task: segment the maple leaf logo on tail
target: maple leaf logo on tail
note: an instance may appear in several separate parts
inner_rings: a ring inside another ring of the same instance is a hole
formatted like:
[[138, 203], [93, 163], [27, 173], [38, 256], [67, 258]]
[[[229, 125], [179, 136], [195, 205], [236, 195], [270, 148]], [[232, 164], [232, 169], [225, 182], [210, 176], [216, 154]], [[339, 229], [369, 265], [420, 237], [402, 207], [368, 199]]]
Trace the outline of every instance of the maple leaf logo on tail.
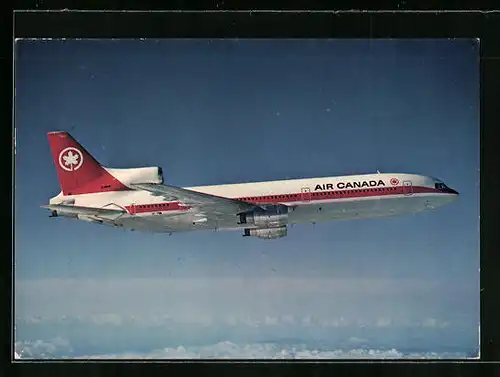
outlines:
[[67, 171], [76, 171], [82, 166], [83, 162], [83, 156], [80, 150], [73, 147], [69, 147], [60, 152], [59, 159], [59, 163], [62, 168]]

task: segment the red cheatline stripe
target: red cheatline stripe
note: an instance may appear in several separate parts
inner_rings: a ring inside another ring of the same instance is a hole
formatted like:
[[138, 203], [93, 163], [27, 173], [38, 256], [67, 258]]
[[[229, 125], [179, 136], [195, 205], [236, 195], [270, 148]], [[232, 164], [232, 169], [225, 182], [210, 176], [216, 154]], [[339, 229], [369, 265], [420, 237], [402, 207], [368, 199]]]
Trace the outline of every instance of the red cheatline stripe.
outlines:
[[[434, 193], [438, 194], [442, 192], [432, 188], [417, 186], [407, 187], [401, 186], [393, 187], [373, 188], [330, 191], [319, 191], [307, 193], [298, 193], [277, 195], [257, 196], [234, 198], [232, 199], [244, 201], [251, 203], [264, 204], [302, 202], [305, 200], [312, 202], [324, 200], [357, 198], [366, 197], [385, 197], [395, 195], [402, 195], [406, 193], [412, 192], [413, 194]], [[166, 203], [144, 204], [125, 207], [129, 213], [133, 212], [137, 214], [142, 213], [181, 211], [188, 211], [191, 207], [180, 204], [180, 202], [164, 202]]]
[[126, 210], [130, 213], [136, 213], [134, 214], [143, 213], [161, 212], [176, 211], [185, 211], [191, 208], [190, 206], [185, 206], [177, 202], [164, 202], [166, 203], [142, 204], [125, 206]]

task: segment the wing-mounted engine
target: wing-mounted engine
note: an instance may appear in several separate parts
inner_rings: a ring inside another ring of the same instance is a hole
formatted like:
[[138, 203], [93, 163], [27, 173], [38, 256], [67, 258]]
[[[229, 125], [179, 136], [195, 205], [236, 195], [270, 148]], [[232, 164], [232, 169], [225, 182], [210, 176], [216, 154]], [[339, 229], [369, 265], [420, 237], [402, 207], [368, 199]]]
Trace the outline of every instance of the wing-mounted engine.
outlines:
[[274, 239], [282, 237], [285, 237], [287, 234], [287, 227], [285, 226], [280, 226], [282, 227], [267, 228], [245, 229], [244, 232], [243, 236], [253, 236], [266, 239]]
[[244, 230], [243, 236], [253, 236], [266, 239], [273, 239], [283, 237], [287, 235], [288, 213], [290, 209], [286, 206], [282, 205], [274, 205], [263, 208], [259, 208], [249, 212], [239, 213], [239, 224], [247, 224], [257, 228], [248, 228]]
[[288, 223], [288, 214], [289, 208], [284, 205], [273, 205], [266, 208], [259, 208], [249, 212], [239, 213], [239, 224], [247, 224], [255, 226], [261, 228], [269, 228], [280, 227]]
[[142, 168], [118, 169], [105, 168], [108, 172], [125, 185], [138, 184], [162, 184], [164, 180], [163, 177], [163, 172], [161, 167], [144, 167]]

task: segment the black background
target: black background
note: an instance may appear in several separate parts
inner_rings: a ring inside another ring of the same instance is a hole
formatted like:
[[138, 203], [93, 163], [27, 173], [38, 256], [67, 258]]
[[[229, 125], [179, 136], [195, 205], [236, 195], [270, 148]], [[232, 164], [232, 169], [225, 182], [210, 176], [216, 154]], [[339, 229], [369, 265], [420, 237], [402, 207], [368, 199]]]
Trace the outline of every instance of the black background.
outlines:
[[[130, 9], [137, 5], [129, 1], [106, 2], [102, 1], [17, 1], [13, 13], [3, 13], [1, 27], [9, 31], [12, 37], [5, 46], [0, 60], [4, 67], [3, 86], [8, 92], [4, 99], [12, 96], [12, 74], [13, 38], [169, 38], [173, 37], [232, 38], [353, 38], [480, 38], [481, 54], [481, 201], [480, 205], [481, 227], [481, 361], [500, 360], [499, 329], [495, 322], [500, 316], [497, 303], [500, 298], [498, 287], [500, 264], [498, 248], [499, 228], [495, 218], [498, 212], [498, 170], [494, 160], [500, 149], [496, 131], [500, 126], [500, 12], [488, 11], [451, 11], [464, 6], [459, 2], [449, 2], [448, 11], [438, 10], [438, 1], [417, 5], [410, 1], [388, 4], [385, 11], [357, 11], [354, 2], [335, 2], [336, 11], [298, 11], [304, 9], [289, 3], [283, 11], [246, 11], [242, 2], [230, 4], [224, 1], [206, 3], [173, 1], [161, 5], [175, 11], [162, 12], [142, 11], [121, 12], [104, 9]], [[398, 361], [348, 362], [281, 361], [251, 362], [161, 362], [149, 363], [128, 361], [112, 362], [11, 362], [13, 356], [11, 320], [12, 306], [12, 254], [6, 250], [1, 254], [5, 259], [2, 289], [6, 320], [2, 329], [3, 353], [8, 371], [4, 375], [30, 375], [71, 376], [77, 374], [89, 376], [131, 373], [147, 376], [153, 374], [185, 373], [215, 376], [223, 374], [239, 375], [245, 372], [283, 376], [305, 374], [311, 375], [330, 374], [343, 375], [360, 374], [374, 376], [390, 375], [395, 376], [417, 375], [461, 376], [500, 375], [498, 365], [476, 361], [435, 361], [402, 362]], [[5, 112], [5, 125], [12, 123], [12, 99], [8, 103], [11, 109]], [[307, 2], [309, 8], [326, 9], [325, 4]], [[80, 9], [80, 11], [43, 11], [49, 9], [67, 9]], [[12, 187], [12, 181], [5, 178], [2, 187]], [[140, 2], [142, 6], [155, 10], [154, 5]], [[10, 158], [5, 159], [12, 170], [12, 151]], [[82, 11], [93, 7], [104, 11]], [[4, 127], [12, 138], [12, 127]], [[11, 228], [3, 226], [6, 231], [13, 237]], [[379, 1], [379, 9], [385, 9]]]

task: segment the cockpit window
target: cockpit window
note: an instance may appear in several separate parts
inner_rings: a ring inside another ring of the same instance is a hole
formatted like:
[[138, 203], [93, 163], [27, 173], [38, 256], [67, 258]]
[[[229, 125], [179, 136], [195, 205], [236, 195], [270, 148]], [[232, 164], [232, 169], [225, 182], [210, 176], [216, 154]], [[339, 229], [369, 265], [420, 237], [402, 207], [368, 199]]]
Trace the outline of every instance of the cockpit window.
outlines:
[[435, 188], [437, 189], [441, 189], [443, 190], [447, 188], [447, 187], [444, 183], [438, 182], [436, 183], [435, 184]]

